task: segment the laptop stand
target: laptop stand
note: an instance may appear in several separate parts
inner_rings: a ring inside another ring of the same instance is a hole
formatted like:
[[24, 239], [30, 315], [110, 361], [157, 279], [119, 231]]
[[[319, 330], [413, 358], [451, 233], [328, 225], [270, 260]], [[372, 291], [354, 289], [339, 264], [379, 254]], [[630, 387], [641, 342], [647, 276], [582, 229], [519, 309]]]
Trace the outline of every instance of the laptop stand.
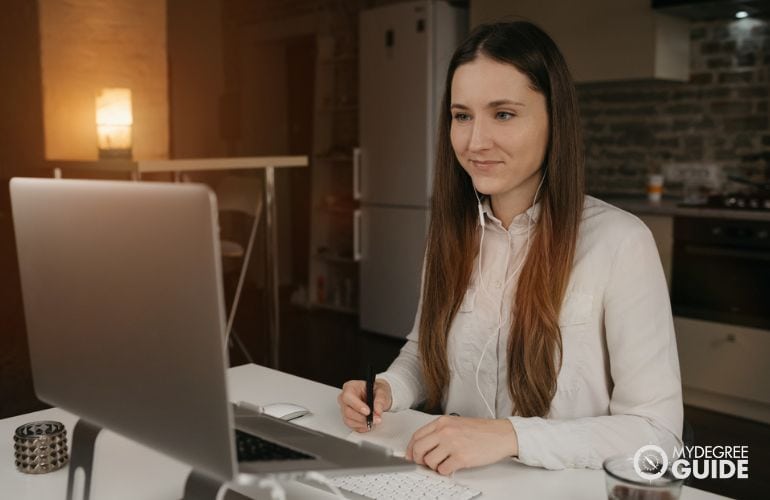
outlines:
[[[192, 469], [188, 477], [185, 485], [184, 496], [181, 500], [216, 500], [219, 491], [224, 483], [212, 479]], [[251, 500], [251, 498], [227, 488], [224, 496], [222, 500]]]
[[[81, 418], [76, 423], [72, 432], [70, 449], [71, 453], [68, 474], [67, 493], [66, 500], [90, 500], [91, 479], [93, 472], [93, 464], [96, 438], [103, 429]], [[223, 482], [214, 480], [192, 469], [185, 484], [183, 500], [216, 500], [219, 490], [224, 486]], [[82, 499], [74, 499], [73, 494], [76, 473], [78, 469], [82, 469], [84, 474]], [[246, 496], [227, 488], [223, 500], [250, 500]]]
[[72, 432], [70, 450], [71, 450], [68, 474], [67, 493], [67, 500], [75, 500], [73, 497], [73, 492], [75, 481], [75, 476], [78, 469], [82, 469], [84, 473], [83, 494], [82, 500], [89, 500], [93, 464], [95, 440], [102, 429], [81, 418], [76, 423]]

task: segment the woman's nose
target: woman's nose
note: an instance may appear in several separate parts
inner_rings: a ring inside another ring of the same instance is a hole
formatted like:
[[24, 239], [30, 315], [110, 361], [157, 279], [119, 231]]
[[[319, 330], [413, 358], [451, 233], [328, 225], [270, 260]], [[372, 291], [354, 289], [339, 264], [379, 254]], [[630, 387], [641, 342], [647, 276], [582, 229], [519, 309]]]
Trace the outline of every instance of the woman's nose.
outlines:
[[483, 120], [475, 120], [472, 127], [471, 134], [468, 146], [470, 151], [480, 151], [490, 148], [492, 143], [488, 128], [483, 122]]

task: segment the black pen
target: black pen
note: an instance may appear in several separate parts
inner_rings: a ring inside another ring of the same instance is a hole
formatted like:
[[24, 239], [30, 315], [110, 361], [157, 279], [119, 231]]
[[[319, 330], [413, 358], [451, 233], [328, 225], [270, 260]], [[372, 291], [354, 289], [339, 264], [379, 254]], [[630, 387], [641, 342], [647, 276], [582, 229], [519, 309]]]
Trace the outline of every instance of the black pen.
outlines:
[[367, 430], [371, 430], [372, 428], [374, 413], [374, 386], [375, 376], [373, 367], [369, 364], [368, 369], [366, 384], [366, 394], [367, 404], [369, 408], [369, 413], [366, 417]]

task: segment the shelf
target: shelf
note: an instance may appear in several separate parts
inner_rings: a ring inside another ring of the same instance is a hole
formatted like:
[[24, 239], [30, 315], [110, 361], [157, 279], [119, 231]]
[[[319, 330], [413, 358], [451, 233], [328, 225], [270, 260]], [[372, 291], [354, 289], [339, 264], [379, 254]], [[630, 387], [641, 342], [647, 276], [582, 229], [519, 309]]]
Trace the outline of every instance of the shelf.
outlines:
[[321, 61], [321, 64], [325, 66], [333, 66], [342, 63], [354, 63], [358, 61], [358, 54], [344, 54], [330, 57]]
[[324, 205], [316, 207], [317, 211], [329, 214], [337, 214], [352, 215], [358, 207], [352, 205], [348, 206], [331, 206]]
[[356, 236], [356, 211], [360, 206], [353, 193], [353, 181], [356, 175], [354, 150], [357, 146], [357, 120], [359, 108], [356, 76], [360, 65], [357, 48], [338, 44], [332, 35], [319, 35], [317, 42], [316, 87], [314, 104], [315, 118], [311, 161], [316, 168], [311, 169], [311, 230], [308, 260], [308, 307], [357, 316], [359, 262], [352, 257], [353, 240]]
[[158, 172], [178, 172], [208, 170], [224, 170], [255, 169], [287, 167], [308, 167], [308, 156], [271, 156], [249, 157], [207, 158], [183, 159], [170, 159], [144, 160], [137, 162], [139, 173]]
[[330, 254], [322, 253], [315, 253], [314, 258], [318, 259], [323, 261], [344, 264], [355, 264], [358, 262], [351, 256], [342, 256]]
[[353, 155], [339, 154], [318, 154], [314, 155], [314, 159], [320, 161], [326, 162], [343, 163], [352, 163], [353, 159]]
[[319, 113], [331, 114], [334, 113], [343, 113], [358, 112], [358, 105], [334, 105], [332, 106], [324, 106], [318, 109]]
[[310, 304], [311, 308], [323, 309], [336, 312], [353, 315], [358, 315], [358, 310], [353, 308], [334, 305], [333, 304], [315, 303], [315, 302]]

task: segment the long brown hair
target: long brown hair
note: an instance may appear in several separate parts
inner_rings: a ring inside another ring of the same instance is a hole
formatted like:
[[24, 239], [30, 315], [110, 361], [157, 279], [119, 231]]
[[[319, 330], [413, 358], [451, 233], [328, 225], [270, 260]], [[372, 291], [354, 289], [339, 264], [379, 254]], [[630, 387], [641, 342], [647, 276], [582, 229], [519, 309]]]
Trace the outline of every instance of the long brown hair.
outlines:
[[562, 344], [558, 318], [571, 272], [583, 203], [584, 169], [578, 107], [573, 83], [563, 56], [547, 34], [530, 22], [516, 21], [487, 24], [477, 27], [453, 54], [447, 73], [444, 97], [440, 113], [431, 218], [428, 239], [421, 314], [419, 344], [429, 407], [438, 407], [448, 383], [447, 339], [451, 325], [468, 287], [474, 261], [479, 249], [477, 203], [471, 179], [458, 162], [450, 142], [451, 115], [450, 111], [452, 79], [457, 68], [481, 55], [502, 63], [510, 64], [529, 78], [532, 88], [545, 96], [549, 122], [549, 139], [541, 172], [544, 178], [540, 199], [541, 210], [532, 235], [531, 246], [520, 274], [512, 310], [513, 316], [507, 351], [509, 389], [513, 403], [513, 415], [546, 416], [555, 393], [557, 376], [560, 369]]

